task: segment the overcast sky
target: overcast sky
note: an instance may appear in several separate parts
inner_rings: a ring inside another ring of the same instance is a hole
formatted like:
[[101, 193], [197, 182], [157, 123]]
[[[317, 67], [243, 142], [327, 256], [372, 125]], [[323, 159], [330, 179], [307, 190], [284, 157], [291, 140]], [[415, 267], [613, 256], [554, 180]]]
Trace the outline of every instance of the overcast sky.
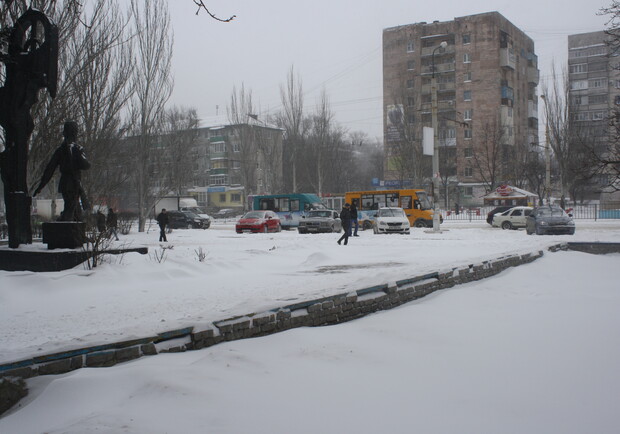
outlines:
[[365, 131], [371, 138], [382, 137], [382, 32], [385, 28], [419, 22], [448, 21], [457, 17], [493, 11], [499, 12], [534, 40], [542, 80], [549, 79], [551, 61], [566, 63], [567, 35], [603, 30], [608, 17], [596, 15], [600, 9], [611, 4], [611, 0], [476, 0], [472, 1], [452, 0], [435, 1], [387, 0], [376, 1], [332, 0], [295, 1], [287, 0], [205, 0], [213, 13], [222, 18], [237, 15], [231, 23], [218, 23], [202, 12], [197, 16], [193, 0], [169, 0], [175, 38], [173, 64], [176, 86], [170, 103], [196, 108], [203, 121], [202, 126], [207, 126], [209, 117], [225, 114], [233, 87], [243, 85], [252, 92], [256, 111], [264, 115], [275, 113], [281, 109], [279, 88], [284, 82], [292, 65], [302, 79], [307, 111], [313, 111], [321, 91], [325, 87], [337, 121], [350, 131]]

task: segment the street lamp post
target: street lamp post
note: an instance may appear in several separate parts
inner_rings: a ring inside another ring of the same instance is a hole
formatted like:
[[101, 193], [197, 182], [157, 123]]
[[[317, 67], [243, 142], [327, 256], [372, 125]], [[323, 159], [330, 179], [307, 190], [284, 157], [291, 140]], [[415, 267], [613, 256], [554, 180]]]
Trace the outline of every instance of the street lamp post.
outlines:
[[549, 115], [546, 96], [544, 94], [539, 96], [543, 101], [545, 105], [545, 185], [546, 197], [547, 205], [550, 205], [550, 166], [550, 149], [549, 126], [549, 121], [548, 119]]
[[434, 59], [435, 53], [438, 49], [447, 47], [447, 41], [442, 41], [432, 52], [431, 60], [432, 62], [432, 78], [431, 82], [432, 102], [432, 114], [433, 144], [432, 169], [433, 193], [433, 206], [434, 210], [433, 219], [433, 232], [440, 232], [440, 217], [437, 205], [439, 193], [439, 160], [438, 131], [437, 110], [438, 112], [437, 101], [437, 84], [435, 74], [435, 66]]

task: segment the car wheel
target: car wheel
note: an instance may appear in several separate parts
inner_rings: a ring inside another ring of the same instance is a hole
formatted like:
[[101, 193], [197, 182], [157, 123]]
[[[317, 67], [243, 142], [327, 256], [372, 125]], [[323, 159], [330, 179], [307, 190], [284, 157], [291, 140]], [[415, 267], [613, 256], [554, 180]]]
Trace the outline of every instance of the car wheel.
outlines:
[[365, 230], [372, 229], [372, 223], [371, 223], [367, 221], [363, 223], [363, 229]]
[[423, 228], [427, 227], [426, 222], [425, 222], [422, 220], [416, 220], [414, 224], [415, 227], [418, 228]]
[[507, 221], [503, 221], [505, 222], [502, 222], [501, 227], [504, 230], [508, 230], [512, 229], [512, 225], [511, 222]]

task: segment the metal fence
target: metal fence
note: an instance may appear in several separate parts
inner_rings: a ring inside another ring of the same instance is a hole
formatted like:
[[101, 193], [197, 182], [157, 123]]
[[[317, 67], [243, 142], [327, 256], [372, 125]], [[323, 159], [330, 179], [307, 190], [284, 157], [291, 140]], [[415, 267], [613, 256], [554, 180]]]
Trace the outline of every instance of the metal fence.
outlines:
[[[575, 219], [605, 220], [606, 219], [620, 219], [620, 209], [601, 209], [600, 205], [596, 204], [590, 205], [567, 206], [566, 211]], [[454, 210], [441, 210], [444, 220], [463, 221], [486, 220], [488, 213], [496, 207], [492, 207], [464, 207], [460, 209], [458, 213]]]

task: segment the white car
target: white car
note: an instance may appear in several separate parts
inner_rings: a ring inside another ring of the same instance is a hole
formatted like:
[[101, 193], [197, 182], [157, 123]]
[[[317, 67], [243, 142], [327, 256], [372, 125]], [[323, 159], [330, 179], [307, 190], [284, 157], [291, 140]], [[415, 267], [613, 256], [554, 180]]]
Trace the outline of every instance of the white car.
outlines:
[[373, 226], [374, 233], [377, 234], [397, 233], [404, 234], [410, 234], [410, 223], [403, 208], [393, 207], [381, 207], [377, 212]]
[[522, 206], [518, 206], [493, 216], [492, 227], [500, 227], [503, 229], [509, 229], [526, 228], [526, 219], [531, 213], [533, 209], [532, 207]]

